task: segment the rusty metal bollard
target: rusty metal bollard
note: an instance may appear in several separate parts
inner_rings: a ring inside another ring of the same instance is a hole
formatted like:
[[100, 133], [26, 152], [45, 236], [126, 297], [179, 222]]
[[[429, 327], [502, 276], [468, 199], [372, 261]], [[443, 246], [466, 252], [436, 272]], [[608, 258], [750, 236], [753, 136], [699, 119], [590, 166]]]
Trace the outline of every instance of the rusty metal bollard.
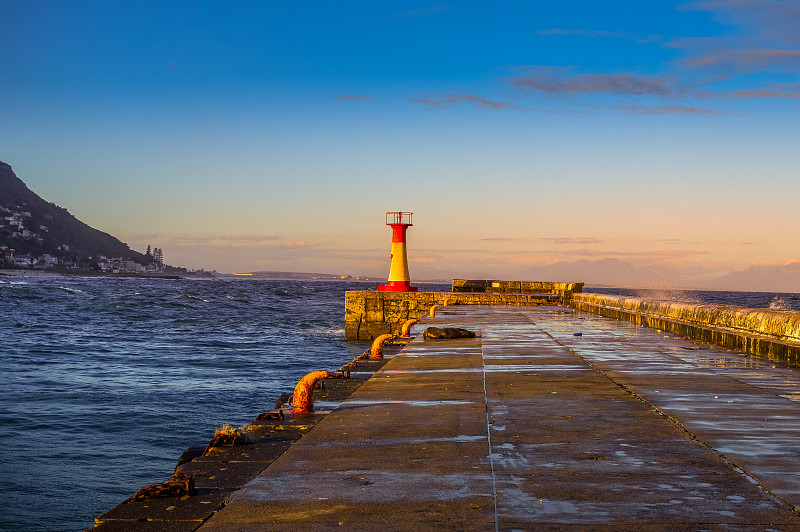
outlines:
[[406, 321], [405, 321], [401, 329], [401, 337], [404, 338], [409, 338], [410, 336], [410, 327], [419, 321], [416, 319], [410, 319]]
[[304, 414], [313, 413], [313, 407], [314, 403], [313, 396], [313, 388], [319, 380], [332, 376], [328, 371], [314, 371], [303, 377], [298, 383], [294, 391], [293, 398], [293, 406], [292, 413], [297, 414]]
[[394, 336], [390, 334], [384, 334], [377, 337], [374, 341], [371, 347], [370, 355], [369, 359], [383, 359], [383, 346], [384, 342], [392, 338]]

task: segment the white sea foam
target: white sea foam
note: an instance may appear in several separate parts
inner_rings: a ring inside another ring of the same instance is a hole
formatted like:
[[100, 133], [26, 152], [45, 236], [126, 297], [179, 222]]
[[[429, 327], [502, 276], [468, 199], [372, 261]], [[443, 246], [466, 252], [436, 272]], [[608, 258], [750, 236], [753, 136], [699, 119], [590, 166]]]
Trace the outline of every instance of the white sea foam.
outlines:
[[774, 296], [772, 300], [770, 301], [769, 306], [770, 309], [785, 310], [790, 310], [791, 308], [784, 298], [778, 296]]
[[83, 293], [83, 291], [79, 289], [72, 288], [61, 286], [58, 287], [58, 288], [69, 292], [76, 293]]
[[309, 329], [308, 332], [316, 334], [327, 335], [331, 335], [344, 334], [345, 330], [342, 328], [338, 328], [318, 329]]

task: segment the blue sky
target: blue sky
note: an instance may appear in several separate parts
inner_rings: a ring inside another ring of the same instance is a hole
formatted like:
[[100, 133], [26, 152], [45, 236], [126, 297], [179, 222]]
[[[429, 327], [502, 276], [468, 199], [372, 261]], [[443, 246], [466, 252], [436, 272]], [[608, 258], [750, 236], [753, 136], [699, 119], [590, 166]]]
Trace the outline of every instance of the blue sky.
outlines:
[[677, 283], [692, 284], [755, 263], [785, 263], [800, 258], [795, 206], [800, 191], [800, 0], [468, 2], [232, 2], [0, 1], [0, 155], [35, 192], [137, 248], [162, 246], [168, 263], [226, 271], [283, 270], [386, 274], [390, 231], [382, 225], [385, 210], [414, 210], [416, 224], [409, 232], [412, 275], [514, 277], [535, 264], [613, 257], [638, 266], [670, 269]]

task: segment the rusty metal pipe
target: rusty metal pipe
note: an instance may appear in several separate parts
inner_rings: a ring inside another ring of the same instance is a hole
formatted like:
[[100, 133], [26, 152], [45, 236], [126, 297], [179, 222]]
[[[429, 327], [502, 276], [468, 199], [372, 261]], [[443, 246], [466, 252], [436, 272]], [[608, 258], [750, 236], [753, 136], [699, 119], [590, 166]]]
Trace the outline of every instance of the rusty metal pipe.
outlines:
[[394, 336], [390, 334], [384, 334], [377, 337], [373, 342], [370, 353], [370, 359], [383, 359], [383, 346], [384, 342], [385, 342]]
[[410, 336], [410, 327], [419, 321], [416, 319], [410, 319], [406, 321], [405, 321], [401, 329], [401, 337], [404, 338], [409, 338]]
[[435, 312], [436, 308], [440, 305], [433, 305], [430, 309], [430, 317], [433, 318], [435, 317]]
[[327, 371], [315, 371], [308, 374], [301, 379], [295, 388], [293, 396], [293, 406], [292, 413], [297, 414], [306, 414], [313, 413], [313, 407], [314, 403], [313, 396], [313, 389], [317, 382], [324, 378], [328, 378], [332, 375]]

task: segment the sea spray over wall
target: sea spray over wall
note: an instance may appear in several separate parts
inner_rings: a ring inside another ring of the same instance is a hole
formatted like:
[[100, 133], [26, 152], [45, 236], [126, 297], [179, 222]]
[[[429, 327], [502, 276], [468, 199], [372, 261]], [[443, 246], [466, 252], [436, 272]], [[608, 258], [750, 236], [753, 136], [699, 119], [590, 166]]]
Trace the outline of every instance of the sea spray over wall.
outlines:
[[768, 335], [779, 339], [800, 342], [800, 311], [776, 309], [755, 309], [728, 305], [698, 304], [670, 301], [649, 300], [622, 296], [583, 293], [573, 296], [576, 301], [588, 302], [644, 315], [658, 316], [698, 325], [734, 329], [757, 334]]

